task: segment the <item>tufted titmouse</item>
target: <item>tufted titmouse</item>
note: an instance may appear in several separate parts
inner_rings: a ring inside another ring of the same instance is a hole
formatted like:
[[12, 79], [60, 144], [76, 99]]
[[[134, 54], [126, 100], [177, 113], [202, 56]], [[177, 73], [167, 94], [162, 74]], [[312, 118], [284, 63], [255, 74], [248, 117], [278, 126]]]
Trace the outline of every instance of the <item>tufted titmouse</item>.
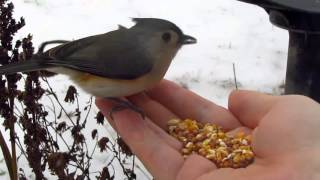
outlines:
[[166, 20], [151, 18], [132, 18], [136, 23], [132, 28], [126, 28], [120, 25], [118, 30], [113, 31], [103, 34], [92, 36], [77, 40], [68, 42], [61, 41], [63, 44], [43, 52], [45, 44], [40, 47], [38, 53], [33, 56], [30, 60], [5, 65], [0, 67], [0, 74], [10, 74], [18, 72], [25, 72], [41, 70], [45, 70], [68, 75], [77, 84], [85, 91], [95, 96], [104, 97], [119, 97], [128, 96], [142, 91], [151, 87], [160, 81], [165, 74], [172, 60], [182, 45], [196, 43], [196, 39], [183, 33], [180, 28], [171, 22]]

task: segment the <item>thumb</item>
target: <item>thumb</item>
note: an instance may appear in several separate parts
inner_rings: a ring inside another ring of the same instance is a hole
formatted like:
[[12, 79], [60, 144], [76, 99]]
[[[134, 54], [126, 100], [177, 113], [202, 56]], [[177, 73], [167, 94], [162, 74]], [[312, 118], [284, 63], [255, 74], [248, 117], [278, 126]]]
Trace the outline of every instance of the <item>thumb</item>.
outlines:
[[232, 112], [234, 116], [236, 116], [239, 121], [245, 126], [253, 129], [254, 128], [258, 125], [262, 117], [264, 117], [269, 111], [274, 104], [278, 101], [279, 97], [280, 96], [274, 96], [261, 93], [252, 91], [242, 90], [235, 90], [230, 94], [229, 99], [228, 107], [230, 112]]

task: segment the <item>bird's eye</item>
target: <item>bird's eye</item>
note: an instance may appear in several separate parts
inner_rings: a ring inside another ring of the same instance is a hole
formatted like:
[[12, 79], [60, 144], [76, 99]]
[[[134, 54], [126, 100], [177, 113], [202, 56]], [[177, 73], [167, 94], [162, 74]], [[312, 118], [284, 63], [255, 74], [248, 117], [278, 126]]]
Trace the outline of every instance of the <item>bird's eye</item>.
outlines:
[[169, 42], [171, 38], [171, 34], [169, 32], [165, 32], [164, 34], [163, 32], [162, 38], [165, 42]]

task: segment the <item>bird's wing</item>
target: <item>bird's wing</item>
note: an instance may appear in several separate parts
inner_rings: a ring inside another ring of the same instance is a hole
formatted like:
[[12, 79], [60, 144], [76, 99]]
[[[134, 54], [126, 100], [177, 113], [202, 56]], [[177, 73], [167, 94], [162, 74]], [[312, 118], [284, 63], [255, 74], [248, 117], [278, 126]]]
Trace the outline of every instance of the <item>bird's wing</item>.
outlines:
[[104, 34], [89, 37], [64, 44], [51, 49], [44, 53], [44, 56], [49, 57], [44, 63], [48, 65], [61, 66], [66, 67], [104, 77], [115, 79], [134, 79], [142, 76], [151, 71], [153, 64], [144, 46], [138, 44], [137, 36], [131, 35], [125, 29], [114, 31]]

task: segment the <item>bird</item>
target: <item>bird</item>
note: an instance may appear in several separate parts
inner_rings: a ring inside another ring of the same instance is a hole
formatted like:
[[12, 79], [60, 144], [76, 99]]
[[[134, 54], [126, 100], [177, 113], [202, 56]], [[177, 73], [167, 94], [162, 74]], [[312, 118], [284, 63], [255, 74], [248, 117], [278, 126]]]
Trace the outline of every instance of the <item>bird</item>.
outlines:
[[[129, 28], [119, 25], [119, 29], [105, 33], [91, 36], [72, 41], [67, 41], [61, 40], [44, 42], [39, 48], [38, 52], [33, 55], [30, 59], [24, 61], [20, 61], [0, 66], [0, 75], [6, 75], [21, 72], [26, 72], [44, 70], [55, 73], [62, 74], [69, 76], [72, 81], [86, 92], [94, 96], [106, 98], [122, 103], [122, 105], [114, 108], [114, 111], [128, 107], [136, 111], [140, 111], [127, 102], [123, 102], [120, 98], [135, 94], [151, 88], [162, 80], [176, 54], [183, 45], [192, 44], [197, 42], [196, 38], [186, 34], [175, 24], [167, 20], [155, 18], [131, 18], [135, 24]], [[44, 51], [46, 45], [60, 42], [60, 45]]]

